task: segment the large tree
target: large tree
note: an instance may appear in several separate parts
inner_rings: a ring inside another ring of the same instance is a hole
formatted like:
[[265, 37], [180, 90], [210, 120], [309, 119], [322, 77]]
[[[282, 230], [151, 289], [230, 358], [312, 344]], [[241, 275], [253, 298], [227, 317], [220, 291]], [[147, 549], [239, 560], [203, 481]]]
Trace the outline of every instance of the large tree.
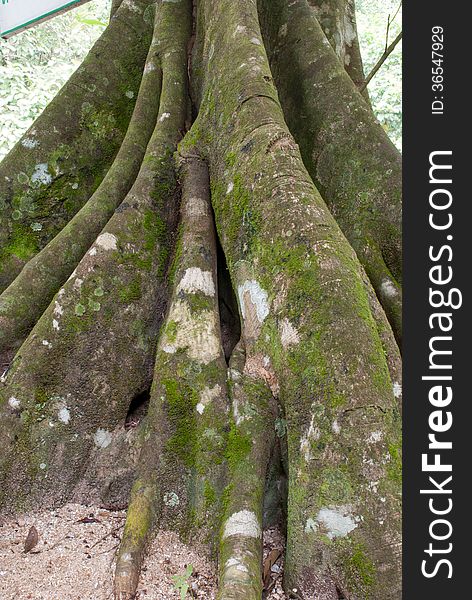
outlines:
[[115, 598], [133, 598], [146, 545], [155, 526], [175, 529], [188, 541], [201, 540], [219, 563], [219, 599], [261, 599], [262, 530], [270, 516], [282, 515], [287, 537], [285, 588], [298, 598], [324, 600], [400, 599], [401, 471], [400, 410], [401, 268], [401, 159], [353, 81], [360, 71], [345, 69], [360, 60], [355, 30], [341, 14], [353, 15], [352, 1], [257, 0], [114, 0], [111, 22], [80, 68], [0, 165], [0, 360], [3, 365], [0, 387], [0, 504], [6, 513], [60, 505], [71, 500], [129, 507], [117, 560]]

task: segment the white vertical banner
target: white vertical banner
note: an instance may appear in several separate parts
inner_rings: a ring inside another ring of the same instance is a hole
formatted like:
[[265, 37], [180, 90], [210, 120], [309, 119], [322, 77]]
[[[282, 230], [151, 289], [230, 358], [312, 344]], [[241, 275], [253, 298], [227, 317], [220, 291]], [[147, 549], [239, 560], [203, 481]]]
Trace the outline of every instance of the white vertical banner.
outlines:
[[0, 0], [0, 37], [8, 37], [37, 24], [60, 13], [75, 7], [90, 0]]

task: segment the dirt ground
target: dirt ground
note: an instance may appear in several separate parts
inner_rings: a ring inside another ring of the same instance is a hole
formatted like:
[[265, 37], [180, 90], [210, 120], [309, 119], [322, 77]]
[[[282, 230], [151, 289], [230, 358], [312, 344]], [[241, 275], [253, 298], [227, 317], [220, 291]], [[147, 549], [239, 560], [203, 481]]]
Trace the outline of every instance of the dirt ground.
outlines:
[[[68, 504], [62, 508], [22, 517], [18, 519], [0, 521], [0, 600], [113, 600], [112, 581], [115, 564], [115, 556], [125, 519], [126, 511], [110, 511], [99, 508], [74, 504]], [[187, 598], [215, 599], [217, 582], [214, 564], [205, 558], [204, 552], [181, 543], [175, 533], [161, 530], [152, 543], [143, 566], [136, 600], [171, 600], [180, 598], [179, 580], [188, 582]], [[271, 529], [264, 532], [265, 582], [267, 592], [263, 595], [268, 600], [281, 600], [286, 598], [281, 585], [283, 568], [283, 538], [278, 530]], [[31, 549], [25, 553], [25, 542], [28, 537]], [[187, 579], [184, 574], [190, 564], [192, 573]]]

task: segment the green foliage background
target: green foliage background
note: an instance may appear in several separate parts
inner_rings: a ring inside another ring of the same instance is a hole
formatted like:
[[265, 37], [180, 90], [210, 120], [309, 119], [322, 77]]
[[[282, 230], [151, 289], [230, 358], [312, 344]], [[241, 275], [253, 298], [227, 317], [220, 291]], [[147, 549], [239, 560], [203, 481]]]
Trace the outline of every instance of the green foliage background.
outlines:
[[[80, 64], [94, 42], [108, 22], [111, 0], [94, 0], [7, 40], [0, 40], [0, 160], [7, 153]], [[368, 87], [375, 113], [396, 145], [401, 149], [401, 42]], [[385, 34], [388, 15], [395, 13], [398, 7], [398, 0], [357, 0], [357, 20], [366, 74], [371, 69], [382, 53], [385, 46]], [[401, 9], [390, 29], [391, 42], [401, 28]]]
[[[372, 104], [378, 118], [391, 138], [401, 151], [402, 145], [402, 43], [400, 42], [371, 82], [368, 88]], [[367, 76], [385, 49], [386, 37], [386, 28], [389, 14], [393, 17], [400, 5], [399, 0], [356, 0], [356, 16], [365, 72]], [[390, 24], [389, 33], [389, 44], [393, 41], [402, 28], [402, 12], [401, 6], [394, 21]]]
[[7, 153], [77, 68], [108, 22], [111, 0], [95, 0], [56, 17], [6, 40], [0, 39], [0, 159]]

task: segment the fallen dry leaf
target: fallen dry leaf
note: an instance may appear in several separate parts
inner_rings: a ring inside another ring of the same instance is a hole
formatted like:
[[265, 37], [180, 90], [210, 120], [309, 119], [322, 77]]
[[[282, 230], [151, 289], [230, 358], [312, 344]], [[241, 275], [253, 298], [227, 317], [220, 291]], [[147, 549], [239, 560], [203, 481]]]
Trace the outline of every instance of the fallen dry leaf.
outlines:
[[31, 526], [31, 527], [26, 538], [24, 545], [24, 553], [27, 553], [31, 551], [37, 544], [39, 539], [39, 535], [37, 530], [35, 526]]
[[270, 582], [271, 568], [282, 554], [279, 549], [272, 549], [269, 553], [265, 559], [263, 565], [263, 577], [264, 589], [267, 590]]
[[97, 519], [93, 517], [85, 517], [78, 520], [77, 523], [88, 524], [95, 523], [99, 523], [101, 522]]

